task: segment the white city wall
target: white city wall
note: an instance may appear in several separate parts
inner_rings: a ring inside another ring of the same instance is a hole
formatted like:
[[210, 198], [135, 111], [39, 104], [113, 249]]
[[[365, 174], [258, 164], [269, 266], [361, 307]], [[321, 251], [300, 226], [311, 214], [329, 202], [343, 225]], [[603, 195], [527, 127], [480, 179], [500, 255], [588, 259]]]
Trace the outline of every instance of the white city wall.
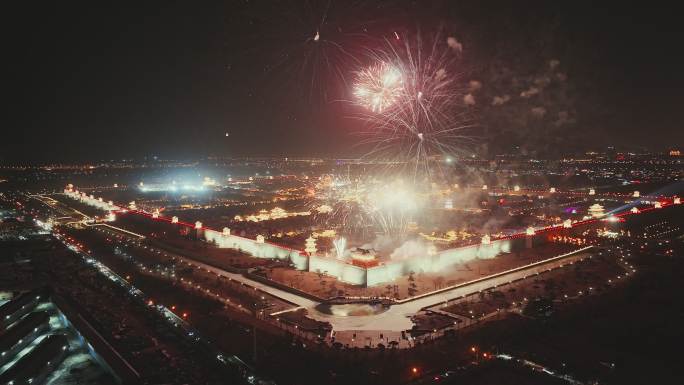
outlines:
[[408, 274], [412, 271], [417, 273], [421, 272], [428, 273], [434, 273], [442, 271], [456, 264], [479, 258], [480, 259], [486, 259], [493, 258], [499, 254], [511, 251], [511, 240], [498, 240], [486, 245], [481, 244], [445, 250], [434, 255], [417, 256], [410, 259], [399, 261], [392, 261], [380, 266], [369, 268], [367, 272], [366, 285], [371, 286], [382, 284]]
[[75, 200], [79, 200], [84, 203], [89, 205], [106, 211], [119, 209], [120, 208], [114, 205], [110, 205], [107, 201], [99, 200], [102, 198], [92, 198], [89, 196], [78, 192], [65, 189], [64, 192], [65, 195]]
[[304, 255], [299, 251], [268, 243], [258, 243], [254, 240], [233, 235], [225, 235], [221, 232], [205, 229], [204, 234], [206, 240], [215, 244], [221, 248], [233, 248], [247, 253], [258, 258], [280, 259], [289, 260], [299, 270], [321, 273], [335, 277], [341, 281], [357, 285], [373, 286], [390, 282], [401, 276], [407, 275], [410, 271], [430, 273], [438, 272], [456, 264], [477, 258], [484, 259], [493, 258], [497, 255], [511, 251], [511, 240], [496, 240], [486, 245], [476, 245], [446, 250], [434, 255], [417, 256], [410, 259], [398, 261], [390, 261], [384, 264], [369, 268], [365, 268], [353, 265], [341, 260], [314, 255], [310, 256]]
[[220, 248], [230, 248], [242, 251], [258, 258], [279, 259], [286, 259], [291, 261], [298, 270], [306, 270], [307, 266], [306, 261], [306, 256], [302, 256], [300, 251], [283, 247], [269, 243], [258, 243], [254, 240], [233, 235], [224, 235], [223, 233], [213, 230], [207, 229], [203, 231], [206, 241], [214, 243]]
[[367, 281], [367, 269], [347, 263], [338, 259], [328, 258], [313, 255], [309, 257], [309, 266], [308, 271], [313, 272], [318, 272], [335, 277], [341, 281], [357, 285], [366, 285]]

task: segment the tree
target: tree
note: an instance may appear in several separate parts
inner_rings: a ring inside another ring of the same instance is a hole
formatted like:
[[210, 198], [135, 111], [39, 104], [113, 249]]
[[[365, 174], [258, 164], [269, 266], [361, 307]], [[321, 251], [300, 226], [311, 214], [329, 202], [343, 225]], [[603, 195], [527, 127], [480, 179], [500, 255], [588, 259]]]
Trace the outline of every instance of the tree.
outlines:
[[440, 289], [443, 287], [445, 279], [443, 276], [436, 276], [438, 277], [434, 278], [433, 282], [435, 286], [435, 289]]
[[545, 298], [538, 298], [540, 297], [530, 300], [523, 309], [523, 314], [531, 317], [544, 319], [550, 317], [554, 310], [552, 300]]
[[414, 274], [415, 276], [415, 272], [411, 271], [409, 272], [408, 283], [408, 295], [409, 297], [414, 296], [417, 292], [417, 283], [416, 285]]

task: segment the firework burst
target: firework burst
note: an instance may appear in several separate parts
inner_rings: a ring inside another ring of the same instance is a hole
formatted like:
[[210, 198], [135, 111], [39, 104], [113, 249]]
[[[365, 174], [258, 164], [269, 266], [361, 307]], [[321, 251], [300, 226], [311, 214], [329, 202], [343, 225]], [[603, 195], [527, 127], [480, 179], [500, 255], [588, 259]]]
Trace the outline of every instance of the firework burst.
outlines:
[[374, 64], [358, 73], [354, 87], [354, 103], [363, 107], [360, 118], [367, 123], [367, 129], [363, 132], [365, 144], [371, 144], [371, 150], [367, 156], [377, 160], [383, 160], [394, 165], [400, 165], [409, 169], [414, 179], [421, 177], [431, 178], [441, 168], [435, 160], [447, 156], [462, 154], [472, 138], [466, 133], [469, 127], [469, 107], [465, 102], [461, 75], [462, 70], [459, 66], [461, 51], [453, 49], [442, 34], [438, 34], [426, 42], [418, 34], [415, 39], [394, 39], [386, 41], [385, 48], [371, 51], [370, 56]]
[[363, 70], [358, 73], [354, 89], [354, 93], [357, 103], [367, 108], [373, 112], [381, 113], [390, 107], [401, 98], [403, 91], [402, 73], [395, 67], [384, 62], [379, 63]]
[[338, 179], [333, 183], [317, 189], [316, 202], [312, 211], [322, 223], [338, 226], [346, 233], [366, 236], [373, 233], [381, 233], [385, 235], [401, 236], [406, 233], [410, 225], [423, 207], [424, 196], [416, 191], [411, 184], [405, 183], [401, 180], [387, 181], [369, 177], [364, 179]]

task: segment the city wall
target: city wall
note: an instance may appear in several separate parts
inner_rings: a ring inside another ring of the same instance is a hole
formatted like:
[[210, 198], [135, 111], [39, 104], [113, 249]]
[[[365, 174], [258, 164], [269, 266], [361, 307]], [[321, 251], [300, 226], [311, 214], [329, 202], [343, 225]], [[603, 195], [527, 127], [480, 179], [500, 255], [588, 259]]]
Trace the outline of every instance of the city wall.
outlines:
[[354, 265], [341, 260], [314, 255], [308, 256], [296, 250], [265, 242], [261, 243], [254, 240], [233, 235], [228, 235], [212, 230], [204, 230], [204, 238], [222, 248], [231, 248], [242, 251], [258, 258], [289, 260], [296, 269], [319, 273], [335, 277], [341, 281], [356, 285], [373, 286], [387, 283], [407, 274], [412, 271], [418, 273], [422, 272], [429, 273], [439, 272], [456, 264], [475, 259], [484, 259], [493, 258], [502, 253], [510, 252], [524, 247], [543, 242], [543, 237], [537, 236], [527, 238], [495, 240], [488, 244], [480, 244], [450, 249], [431, 255], [416, 256], [412, 259], [389, 261], [378, 266], [366, 268]]
[[218, 231], [206, 229], [204, 232], [204, 236], [207, 241], [215, 244], [220, 248], [232, 248], [246, 253], [258, 258], [288, 260], [299, 270], [307, 270], [307, 257], [302, 255], [300, 251], [265, 242], [261, 243], [251, 239], [232, 235], [226, 235]]

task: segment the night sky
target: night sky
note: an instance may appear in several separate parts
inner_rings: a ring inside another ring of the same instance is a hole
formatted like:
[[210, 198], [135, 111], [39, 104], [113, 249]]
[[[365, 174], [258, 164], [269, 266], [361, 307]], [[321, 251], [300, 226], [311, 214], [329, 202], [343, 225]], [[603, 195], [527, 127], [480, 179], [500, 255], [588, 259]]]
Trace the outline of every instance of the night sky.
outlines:
[[[523, 143], [531, 134], [543, 138], [533, 143], [541, 147], [566, 141], [577, 147], [595, 148], [608, 144], [659, 149], [684, 144], [684, 129], [681, 116], [684, 82], [679, 13], [663, 4], [641, 3], [644, 9], [621, 2], [612, 4], [570, 1], [497, 2], [489, 1], [283, 2], [265, 1], [183, 2], [28, 2], [4, 10], [5, 109], [0, 142], [0, 163], [97, 160], [152, 156], [183, 158], [211, 156], [350, 156], [358, 153], [356, 132], [360, 122], [350, 118], [352, 107], [342, 101], [350, 98], [348, 80], [356, 69], [350, 55], [363, 62], [363, 51], [396, 32], [428, 34], [439, 27], [463, 43], [464, 79], [479, 80], [484, 86], [475, 116], [480, 127], [481, 142], [506, 143], [510, 134]], [[563, 113], [571, 122], [553, 126], [551, 119], [530, 127], [517, 116], [530, 110], [527, 105], [512, 103], [504, 109], [494, 109], [488, 101], [508, 85], [537, 78], [550, 60], [558, 60], [566, 82], [544, 95], [549, 114]], [[321, 50], [312, 39], [317, 30], [346, 53], [333, 49]]]

